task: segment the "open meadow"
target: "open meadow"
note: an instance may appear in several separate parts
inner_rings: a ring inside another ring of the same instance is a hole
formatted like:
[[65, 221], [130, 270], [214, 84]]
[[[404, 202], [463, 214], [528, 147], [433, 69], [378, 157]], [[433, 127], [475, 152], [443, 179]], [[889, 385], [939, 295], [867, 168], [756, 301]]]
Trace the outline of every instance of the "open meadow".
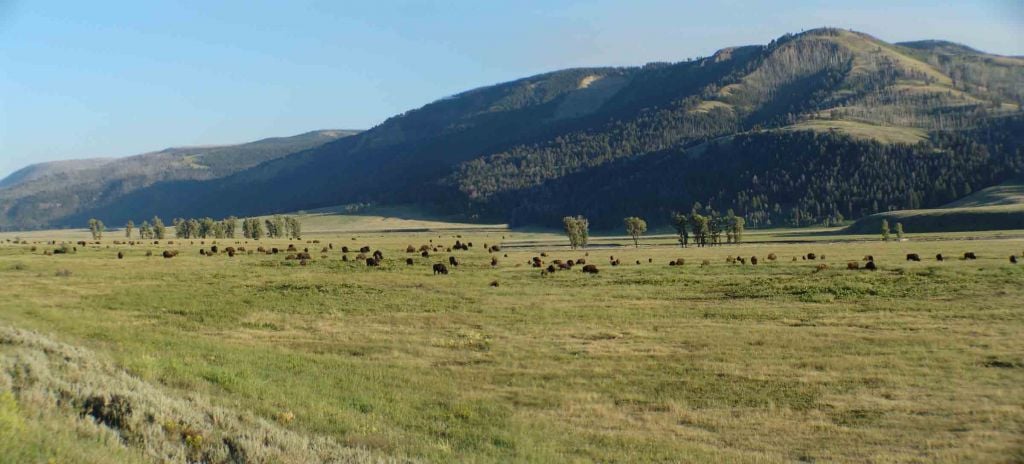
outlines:
[[[1024, 266], [1008, 259], [1024, 253], [1024, 231], [910, 235], [907, 241], [882, 242], [876, 235], [848, 236], [828, 230], [751, 231], [743, 244], [681, 249], [668, 234], [645, 238], [636, 249], [627, 237], [592, 237], [588, 250], [570, 250], [559, 233], [367, 216], [349, 217], [317, 212], [303, 217], [304, 240], [233, 240], [207, 241], [174, 239], [129, 245], [117, 230], [95, 244], [84, 230], [0, 234], [0, 462], [367, 462], [390, 461], [463, 462], [1018, 462], [1024, 458]], [[598, 268], [596, 275], [572, 269], [541, 272], [553, 262], [582, 259]], [[356, 258], [363, 246], [384, 255], [379, 267]], [[62, 241], [78, 250], [50, 256]], [[431, 272], [437, 262], [448, 265], [447, 276]], [[285, 259], [308, 248], [310, 260]], [[473, 244], [468, 250], [447, 250], [457, 242]], [[870, 254], [878, 270], [863, 270]], [[921, 262], [906, 261], [907, 253], [919, 253]]]

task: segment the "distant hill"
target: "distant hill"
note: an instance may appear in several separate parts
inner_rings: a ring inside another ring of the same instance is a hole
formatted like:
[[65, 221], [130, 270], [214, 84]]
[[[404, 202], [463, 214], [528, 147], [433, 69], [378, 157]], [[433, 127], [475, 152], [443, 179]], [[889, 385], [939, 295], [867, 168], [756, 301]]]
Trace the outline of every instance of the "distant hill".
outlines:
[[851, 225], [847, 230], [854, 233], [880, 233], [882, 220], [888, 220], [892, 228], [899, 221], [907, 231], [918, 232], [934, 232], [1024, 229], [1024, 180], [1017, 179], [979, 191], [939, 208], [924, 210], [900, 210], [877, 214], [866, 217]]
[[0, 189], [9, 188], [24, 183], [33, 181], [50, 176], [57, 176], [68, 172], [85, 170], [101, 166], [113, 160], [113, 158], [94, 158], [92, 159], [66, 160], [40, 163], [31, 165], [21, 169], [0, 180]]
[[463, 92], [391, 118], [368, 131], [211, 180], [191, 178], [158, 182], [106, 203], [83, 203], [79, 213], [48, 221], [49, 225], [78, 224], [92, 215], [113, 223], [148, 217], [255, 215], [354, 203], [385, 205], [411, 204], [446, 216], [458, 215], [468, 221], [507, 222], [513, 225], [558, 224], [562, 215], [586, 214], [595, 228], [618, 227], [624, 215], [643, 215], [653, 226], [664, 225], [672, 211], [688, 211], [696, 204], [722, 212], [732, 209], [754, 227], [832, 223], [890, 210], [937, 207], [962, 197], [967, 185], [976, 191], [1021, 175], [1023, 161], [1024, 60], [982, 53], [965, 46], [938, 41], [891, 44], [862, 33], [836, 29], [819, 29], [781, 37], [768, 44], [724, 48], [708, 58], [635, 67], [567, 69]]
[[0, 227], [42, 227], [77, 213], [86, 208], [102, 207], [156, 183], [184, 179], [202, 181], [215, 180], [256, 166], [262, 163], [320, 146], [358, 132], [339, 130], [322, 130], [290, 137], [270, 138], [254, 142], [234, 145], [170, 148], [156, 152], [116, 159], [95, 159], [64, 161], [36, 164], [17, 171], [0, 182]]

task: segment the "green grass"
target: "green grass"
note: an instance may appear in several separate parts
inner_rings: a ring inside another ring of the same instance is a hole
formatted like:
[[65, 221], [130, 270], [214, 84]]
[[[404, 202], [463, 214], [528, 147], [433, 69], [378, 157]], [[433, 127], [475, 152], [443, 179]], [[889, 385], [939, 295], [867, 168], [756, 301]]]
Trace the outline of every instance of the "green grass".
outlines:
[[[41, 393], [27, 397], [12, 389], [18, 420], [27, 425], [7, 449], [36, 450], [55, 420], [78, 424], [83, 430], [47, 455], [58, 459], [66, 448], [96, 454], [109, 449], [158, 462], [148, 450], [189, 448], [175, 436], [122, 443], [101, 440], [111, 429], [89, 423], [43, 394], [77, 382], [58, 367], [87, 361], [97, 390], [146, 392], [132, 399], [150, 414], [204, 427], [206, 435], [230, 438], [253, 426], [288, 443], [320, 439], [345, 460], [365, 460], [386, 457], [437, 462], [578, 462], [997, 461], [1021, 460], [1024, 425], [1024, 317], [1019, 304], [1024, 294], [1024, 267], [1009, 264], [1008, 255], [1024, 252], [1024, 240], [1014, 233], [912, 235], [910, 242], [884, 243], [822, 231], [748, 232], [750, 243], [709, 249], [679, 249], [668, 235], [646, 239], [641, 247], [592, 248], [587, 259], [602, 269], [596, 277], [569, 270], [543, 276], [526, 261], [546, 251], [548, 260], [584, 257], [556, 234], [495, 229], [379, 232], [393, 227], [366, 227], [365, 219], [325, 218], [325, 226], [307, 234], [315, 260], [304, 267], [279, 255], [199, 256], [200, 242], [160, 246], [92, 245], [72, 255], [42, 256], [45, 244], [0, 244], [0, 324], [16, 335], [0, 336], [0, 388], [26, 382]], [[453, 244], [458, 234], [475, 245], [470, 252], [454, 252], [464, 263], [447, 276], [432, 276], [429, 266], [450, 256], [443, 251], [428, 259], [404, 253], [406, 245]], [[341, 245], [381, 248], [387, 260], [379, 269], [340, 260]], [[39, 364], [61, 374], [48, 381], [27, 382], [19, 372]], [[846, 263], [872, 253], [881, 268], [876, 272], [846, 270]], [[935, 253], [957, 256], [973, 250], [980, 260], [935, 262]], [[506, 244], [493, 269], [482, 244]], [[758, 266], [725, 263], [728, 255], [759, 256]], [[178, 258], [145, 257], [145, 251], [166, 248], [182, 250]], [[825, 256], [830, 269], [815, 271], [820, 262], [792, 258], [810, 252]], [[30, 241], [77, 234], [52, 230], [25, 235]], [[596, 237], [595, 244], [627, 243], [623, 236]], [[207, 451], [224, 453], [220, 440], [208, 440]], [[922, 254], [923, 263], [903, 261], [909, 251]], [[684, 267], [667, 267], [669, 259], [686, 258]], [[318, 250], [329, 242], [335, 246], [324, 260]], [[608, 255], [619, 257], [623, 266], [608, 266]], [[12, 407], [0, 406], [0, 424]], [[237, 422], [204, 418], [240, 416]]]

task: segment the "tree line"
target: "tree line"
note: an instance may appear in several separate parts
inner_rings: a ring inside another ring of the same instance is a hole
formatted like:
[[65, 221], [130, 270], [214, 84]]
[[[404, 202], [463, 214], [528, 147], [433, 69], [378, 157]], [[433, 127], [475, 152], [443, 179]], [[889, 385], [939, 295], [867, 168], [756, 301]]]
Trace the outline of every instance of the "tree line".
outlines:
[[[224, 219], [216, 220], [208, 217], [200, 218], [177, 218], [172, 221], [172, 226], [177, 239], [229, 239], [236, 238], [239, 219], [233, 216]], [[254, 218], [242, 219], [242, 236], [247, 239], [278, 238], [301, 239], [302, 233], [302, 223], [295, 217], [277, 215], [266, 219]], [[131, 239], [134, 231], [140, 239], [162, 240], [166, 238], [167, 228], [161, 218], [155, 216], [150, 220], [143, 221], [137, 228], [133, 220], [127, 220], [124, 229], [126, 238]], [[105, 224], [100, 220], [93, 218], [88, 221], [89, 232], [94, 240], [100, 240], [105, 230]]]

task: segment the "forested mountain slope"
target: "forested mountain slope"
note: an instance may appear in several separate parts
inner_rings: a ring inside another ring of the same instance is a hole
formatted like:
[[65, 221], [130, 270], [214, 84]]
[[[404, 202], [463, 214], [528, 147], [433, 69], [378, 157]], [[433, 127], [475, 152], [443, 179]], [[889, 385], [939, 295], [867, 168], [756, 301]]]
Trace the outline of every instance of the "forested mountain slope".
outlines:
[[814, 224], [854, 218], [891, 209], [938, 206], [965, 195], [966, 184], [976, 191], [1021, 173], [1021, 112], [1024, 59], [984, 54], [963, 46], [936, 41], [890, 44], [864, 34], [838, 29], [820, 29], [784, 36], [766, 45], [727, 48], [703, 59], [630, 68], [569, 69], [461, 93], [394, 117], [368, 131], [305, 152], [277, 159], [220, 179], [161, 182], [110, 203], [64, 218], [74, 224], [91, 215], [115, 222], [152, 216], [249, 215], [361, 202], [414, 205], [475, 220], [506, 220], [514, 224], [556, 224], [562, 215], [585, 214], [596, 227], [616, 226], [624, 215], [643, 214], [653, 224], [665, 223], [671, 210], [689, 210], [695, 202], [722, 212], [731, 208], [757, 226]]

